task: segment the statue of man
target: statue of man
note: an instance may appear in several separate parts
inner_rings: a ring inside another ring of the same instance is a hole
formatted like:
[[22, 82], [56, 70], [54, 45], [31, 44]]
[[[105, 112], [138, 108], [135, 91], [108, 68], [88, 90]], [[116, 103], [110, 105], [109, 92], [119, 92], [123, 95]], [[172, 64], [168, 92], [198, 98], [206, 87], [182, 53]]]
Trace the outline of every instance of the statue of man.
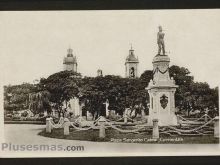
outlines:
[[162, 28], [162, 26], [159, 26], [159, 32], [157, 34], [157, 40], [158, 48], [158, 52], [159, 56], [162, 48], [163, 55], [165, 55], [165, 50], [164, 37], [165, 33], [163, 33]]

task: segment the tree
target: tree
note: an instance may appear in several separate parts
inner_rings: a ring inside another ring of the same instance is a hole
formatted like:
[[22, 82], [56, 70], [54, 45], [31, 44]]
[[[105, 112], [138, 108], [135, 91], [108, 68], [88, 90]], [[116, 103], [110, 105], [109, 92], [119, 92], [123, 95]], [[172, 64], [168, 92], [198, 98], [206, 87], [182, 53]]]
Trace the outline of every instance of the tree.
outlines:
[[146, 87], [146, 83], [137, 78], [136, 79], [122, 78], [118, 76], [108, 75], [107, 76], [101, 77], [89, 78], [87, 77], [82, 80], [82, 91], [83, 98], [87, 100], [86, 107], [85, 109], [88, 110], [94, 114], [97, 113], [96, 117], [100, 115], [105, 113], [104, 110], [103, 104], [107, 99], [109, 102], [109, 109], [114, 111], [115, 109], [116, 113], [123, 114], [124, 111], [126, 107], [135, 106], [133, 105], [142, 103], [145, 104], [146, 102], [147, 97], [145, 87]]
[[218, 90], [217, 88], [211, 89], [207, 83], [197, 82], [195, 82], [190, 85], [190, 94], [192, 98], [193, 105], [197, 107], [203, 108], [204, 109], [206, 107], [218, 107]]
[[31, 93], [29, 96], [29, 107], [31, 111], [35, 114], [40, 114], [45, 112], [45, 111], [50, 114], [51, 112], [51, 108], [49, 98], [50, 100], [50, 93], [48, 91], [44, 90], [45, 91], [41, 91], [36, 93]]
[[141, 81], [146, 83], [147, 86], [148, 84], [149, 83], [152, 78], [153, 80], [153, 71], [151, 70], [147, 70], [145, 71], [141, 74], [140, 79]]
[[176, 91], [175, 96], [175, 102], [176, 106], [180, 108], [181, 109], [189, 109], [192, 104], [192, 100], [190, 90], [190, 86], [193, 82], [193, 76], [190, 76], [190, 72], [187, 68], [181, 67], [174, 65], [169, 68], [170, 77], [174, 77], [173, 78], [178, 86], [179, 86]]
[[35, 86], [32, 84], [26, 83], [24, 83], [20, 85], [13, 85], [4, 86], [4, 109], [8, 111], [12, 111], [15, 110], [15, 111], [27, 109], [28, 107], [28, 101], [29, 93], [33, 92], [35, 90]]
[[182, 86], [189, 87], [189, 85], [193, 82], [194, 78], [193, 76], [190, 76], [190, 72], [187, 68], [183, 67], [175, 66], [177, 65], [172, 65], [169, 69], [170, 77], [173, 77], [177, 85]]
[[79, 88], [81, 80], [81, 74], [75, 72], [69, 71], [61, 71], [50, 76], [46, 79], [41, 79], [39, 84], [38, 85], [39, 90], [43, 91], [45, 90], [49, 92], [50, 94], [50, 98], [49, 100], [59, 112], [61, 112], [63, 103], [67, 103], [70, 99], [74, 97], [78, 97], [79, 92]]
[[[169, 68], [170, 77], [173, 77], [176, 83], [179, 87], [177, 89], [175, 95], [175, 103], [177, 107], [179, 107], [180, 110], [183, 109], [187, 110], [200, 108], [204, 109], [204, 107], [218, 107], [218, 90], [217, 88], [211, 89], [207, 83], [198, 82], [194, 82], [194, 78], [190, 75], [190, 71], [187, 68], [174, 65]], [[153, 77], [152, 71], [147, 70], [141, 75], [140, 79], [149, 83], [150, 79], [154, 78]]]
[[[136, 78], [132, 79], [128, 78], [123, 78], [119, 76], [110, 75], [94, 77], [86, 77], [82, 78], [81, 74], [70, 71], [63, 71], [53, 74], [47, 78], [41, 78], [37, 84], [24, 84], [4, 87], [4, 106], [6, 110], [18, 110], [28, 108], [28, 99], [30, 95], [30, 108], [36, 113], [41, 113], [45, 111], [51, 112], [51, 105], [59, 111], [57, 112], [62, 112], [62, 108], [63, 104], [68, 102], [71, 98], [78, 97], [81, 103], [84, 103], [83, 111], [90, 111], [96, 118], [101, 115], [105, 115], [105, 108], [104, 104], [107, 99], [110, 102], [109, 109], [117, 111], [115, 113], [123, 114], [126, 107], [133, 107], [141, 103], [146, 109], [149, 98], [148, 93], [145, 88], [153, 77], [153, 73], [150, 69], [141, 74], [140, 78]], [[173, 65], [169, 68], [170, 75], [175, 80], [178, 87], [175, 94], [175, 105], [181, 109], [187, 109], [199, 107], [218, 107], [218, 88], [210, 88], [207, 83], [198, 82], [194, 82], [193, 78], [190, 74], [190, 71], [186, 68]]]

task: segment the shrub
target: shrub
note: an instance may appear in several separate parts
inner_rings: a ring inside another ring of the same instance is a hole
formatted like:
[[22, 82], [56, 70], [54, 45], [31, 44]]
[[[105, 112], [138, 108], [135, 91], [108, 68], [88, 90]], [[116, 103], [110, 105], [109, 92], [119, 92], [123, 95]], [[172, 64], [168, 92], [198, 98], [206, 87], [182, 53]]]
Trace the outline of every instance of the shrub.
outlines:
[[7, 114], [6, 117], [11, 118], [14, 116], [11, 114]]
[[20, 120], [21, 120], [21, 117], [20, 116], [16, 116], [16, 115], [12, 117], [12, 120], [17, 120], [15, 121]]
[[27, 117], [28, 116], [28, 112], [27, 111], [23, 111], [25, 112], [21, 113], [22, 118], [23, 117]]
[[10, 117], [6, 117], [5, 116], [4, 121], [11, 121], [13, 119]]
[[44, 117], [44, 113], [40, 113], [39, 116], [40, 117]]
[[36, 118], [34, 117], [28, 117], [27, 116], [26, 121], [36, 121]]
[[36, 121], [46, 121], [47, 116], [46, 118], [46, 116], [38, 118], [37, 117]]

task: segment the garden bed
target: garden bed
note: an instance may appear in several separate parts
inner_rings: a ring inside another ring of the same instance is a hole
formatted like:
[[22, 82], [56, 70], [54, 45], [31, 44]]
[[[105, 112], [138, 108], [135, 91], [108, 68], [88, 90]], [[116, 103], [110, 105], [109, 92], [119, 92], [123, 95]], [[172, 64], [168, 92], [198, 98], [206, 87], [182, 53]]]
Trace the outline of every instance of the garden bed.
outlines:
[[68, 135], [64, 135], [63, 133], [63, 129], [61, 128], [59, 129], [54, 129], [53, 128], [52, 133], [46, 133], [45, 129], [39, 133], [39, 135], [47, 137], [54, 138], [72, 140], [88, 141], [101, 142], [112, 142], [133, 143], [146, 143], [175, 144], [208, 144], [219, 143], [219, 139], [215, 138], [214, 137], [213, 135], [199, 136], [183, 136], [185, 137], [178, 136], [172, 137], [165, 135], [161, 135], [159, 139], [158, 140], [154, 139], [152, 139], [152, 133], [145, 132], [137, 133], [121, 133], [116, 130], [112, 129], [107, 129], [106, 132], [106, 136], [104, 139], [100, 139], [99, 136], [99, 130], [95, 130], [79, 131], [72, 129], [70, 129], [70, 134]]

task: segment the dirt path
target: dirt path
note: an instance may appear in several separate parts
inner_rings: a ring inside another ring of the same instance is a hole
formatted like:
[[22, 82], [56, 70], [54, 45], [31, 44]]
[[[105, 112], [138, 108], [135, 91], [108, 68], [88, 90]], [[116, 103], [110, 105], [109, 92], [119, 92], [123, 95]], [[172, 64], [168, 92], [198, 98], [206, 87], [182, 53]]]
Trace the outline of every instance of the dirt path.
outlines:
[[[194, 145], [190, 144], [187, 145], [183, 144], [180, 145], [176, 144], [148, 144], [126, 143], [120, 143], [98, 142], [80, 141], [50, 138], [39, 136], [38, 134], [41, 130], [45, 128], [45, 125], [17, 124], [5, 124], [5, 142], [13, 144], [20, 144], [43, 145], [45, 144], [50, 145], [75, 146], [84, 146], [84, 151], [76, 152], [45, 152], [37, 152], [40, 154], [35, 155], [27, 153], [25, 156], [89, 156], [87, 155], [94, 156], [102, 155], [104, 154], [110, 156], [128, 155], [132, 156], [143, 155], [192, 155], [192, 153], [198, 155], [204, 155], [205, 151], [207, 156], [207, 154], [220, 154], [219, 145], [215, 144], [210, 144], [202, 145], [198, 144]], [[18, 153], [11, 153], [14, 154], [21, 155], [25, 155], [20, 152]], [[9, 154], [7, 152], [6, 156]]]

